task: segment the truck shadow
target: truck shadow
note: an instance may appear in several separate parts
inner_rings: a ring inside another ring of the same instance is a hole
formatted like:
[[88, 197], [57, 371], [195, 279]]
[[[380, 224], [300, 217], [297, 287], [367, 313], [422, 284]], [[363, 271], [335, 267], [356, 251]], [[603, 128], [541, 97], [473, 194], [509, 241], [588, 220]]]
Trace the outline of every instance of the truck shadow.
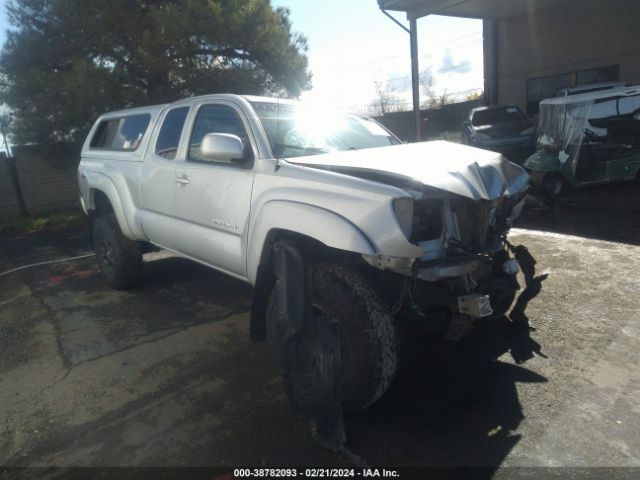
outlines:
[[491, 477], [492, 469], [499, 467], [521, 437], [516, 432], [524, 417], [517, 389], [517, 383], [545, 383], [546, 378], [521, 366], [502, 361], [501, 357], [508, 353], [517, 364], [522, 364], [536, 355], [542, 355], [541, 347], [530, 335], [530, 330], [515, 327], [506, 317], [478, 327], [471, 337], [457, 343], [436, 339], [413, 339], [406, 347], [397, 381], [379, 403], [368, 410], [346, 419], [353, 450], [372, 463], [422, 467], [487, 467], [487, 477]]
[[[352, 418], [354, 447], [357, 451], [359, 441], [363, 442], [363, 455], [367, 458], [384, 458], [385, 463], [391, 465], [443, 467], [485, 467], [478, 475], [485, 474], [490, 479], [494, 469], [498, 468], [521, 438], [516, 432], [525, 417], [518, 395], [517, 383], [546, 383], [546, 378], [521, 366], [536, 356], [546, 358], [539, 343], [531, 335], [535, 329], [530, 326], [526, 311], [528, 303], [540, 293], [547, 275], [536, 275], [535, 260], [524, 247], [516, 247], [525, 279], [525, 287], [520, 293], [509, 315], [494, 319], [478, 320], [469, 336], [458, 342], [450, 342], [440, 338], [411, 337], [404, 347], [400, 371], [396, 382], [383, 399], [369, 410]], [[377, 431], [379, 443], [370, 443]], [[514, 363], [505, 362], [507, 354]], [[382, 437], [378, 432], [387, 432]], [[390, 458], [388, 452], [394, 452]]]
[[[501, 464], [521, 438], [516, 432], [524, 417], [517, 389], [518, 383], [545, 383], [547, 378], [521, 366], [536, 355], [545, 356], [529, 329], [517, 326], [506, 317], [494, 320], [479, 321], [472, 334], [461, 342], [454, 343], [435, 338], [411, 338], [404, 346], [399, 375], [388, 393], [369, 409], [346, 418], [349, 447], [370, 464], [425, 467], [459, 467], [478, 466], [489, 467], [482, 474], [489, 473]], [[246, 312], [250, 307], [250, 288], [221, 274], [178, 258], [166, 258], [146, 264], [145, 283], [137, 290], [148, 299], [152, 299], [166, 311], [194, 309], [199, 312], [211, 302], [224, 311]], [[327, 455], [319, 450], [305, 454], [310, 458]], [[534, 288], [526, 300], [536, 297], [541, 288]], [[153, 321], [155, 328], [163, 321], [156, 317]], [[526, 309], [526, 301], [520, 305], [523, 316]], [[504, 355], [510, 356], [513, 362], [504, 362]], [[167, 315], [173, 326], [175, 315]], [[198, 315], [189, 315], [199, 324]]]

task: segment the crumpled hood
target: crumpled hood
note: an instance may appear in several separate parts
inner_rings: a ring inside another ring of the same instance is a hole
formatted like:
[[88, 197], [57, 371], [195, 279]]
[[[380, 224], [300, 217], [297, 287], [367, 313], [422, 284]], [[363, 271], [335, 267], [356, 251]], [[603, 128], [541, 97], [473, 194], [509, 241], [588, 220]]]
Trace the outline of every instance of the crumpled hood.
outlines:
[[373, 172], [404, 177], [432, 187], [476, 200], [493, 200], [506, 195], [511, 196], [525, 190], [529, 183], [529, 176], [524, 169], [506, 160], [498, 153], [444, 141], [433, 141], [358, 150], [344, 151], [289, 159], [288, 162], [309, 167], [322, 168], [346, 174], [361, 172]]

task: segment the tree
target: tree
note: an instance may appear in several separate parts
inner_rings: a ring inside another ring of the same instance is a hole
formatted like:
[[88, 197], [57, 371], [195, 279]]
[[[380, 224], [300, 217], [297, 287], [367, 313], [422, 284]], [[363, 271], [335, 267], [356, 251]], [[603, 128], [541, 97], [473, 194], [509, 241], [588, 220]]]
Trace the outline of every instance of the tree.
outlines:
[[374, 81], [376, 96], [371, 105], [376, 112], [376, 114], [383, 115], [392, 112], [403, 110], [403, 104], [401, 100], [393, 91], [388, 82], [380, 81]]
[[425, 109], [439, 108], [450, 102], [449, 101], [446, 88], [442, 93], [438, 94], [435, 88], [435, 80], [430, 68], [425, 70], [419, 75], [421, 85], [425, 99], [422, 103], [421, 107]]
[[307, 70], [307, 39], [292, 32], [287, 8], [271, 8], [269, 0], [81, 0], [10, 0], [8, 4], [9, 19], [12, 26], [0, 56], [0, 99], [13, 109], [12, 137], [16, 142], [75, 141], [82, 139], [97, 116], [104, 111], [148, 104], [170, 102], [179, 98], [208, 93], [283, 94], [295, 96], [310, 86], [310, 75]]

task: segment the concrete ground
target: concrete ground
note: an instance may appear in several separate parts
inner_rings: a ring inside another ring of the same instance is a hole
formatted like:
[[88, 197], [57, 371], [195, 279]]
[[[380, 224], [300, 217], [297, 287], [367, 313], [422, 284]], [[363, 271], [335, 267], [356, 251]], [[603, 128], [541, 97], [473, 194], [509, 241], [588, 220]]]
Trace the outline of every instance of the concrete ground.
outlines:
[[[108, 289], [92, 258], [42, 266], [0, 277], [0, 466], [234, 466], [349, 465], [345, 459], [317, 447], [304, 420], [290, 409], [282, 390], [277, 366], [265, 344], [252, 344], [247, 336], [251, 288], [199, 265], [162, 254], [149, 254], [146, 259], [144, 286], [122, 293]], [[513, 243], [527, 245], [538, 261], [538, 274], [549, 274], [525, 312], [537, 329], [529, 334], [513, 329], [506, 319], [485, 325], [464, 341], [454, 345], [434, 340], [414, 340], [408, 347], [398, 379], [384, 398], [369, 410], [346, 419], [350, 448], [370, 463], [382, 466], [481, 466], [497, 468], [516, 466], [640, 466], [640, 277], [640, 208], [637, 188], [617, 187], [575, 192], [554, 212], [527, 213], [511, 237]], [[0, 239], [0, 271], [35, 262], [77, 255], [91, 250], [85, 231], [68, 231]]]

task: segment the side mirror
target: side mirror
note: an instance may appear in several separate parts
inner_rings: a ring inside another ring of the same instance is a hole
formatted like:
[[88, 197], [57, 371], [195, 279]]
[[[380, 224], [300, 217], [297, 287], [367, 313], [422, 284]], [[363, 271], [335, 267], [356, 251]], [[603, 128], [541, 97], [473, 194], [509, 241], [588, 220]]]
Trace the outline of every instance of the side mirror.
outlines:
[[203, 159], [214, 162], [234, 163], [238, 163], [242, 161], [244, 156], [244, 151], [242, 141], [238, 136], [232, 134], [214, 133], [205, 134], [202, 139], [200, 148]]

